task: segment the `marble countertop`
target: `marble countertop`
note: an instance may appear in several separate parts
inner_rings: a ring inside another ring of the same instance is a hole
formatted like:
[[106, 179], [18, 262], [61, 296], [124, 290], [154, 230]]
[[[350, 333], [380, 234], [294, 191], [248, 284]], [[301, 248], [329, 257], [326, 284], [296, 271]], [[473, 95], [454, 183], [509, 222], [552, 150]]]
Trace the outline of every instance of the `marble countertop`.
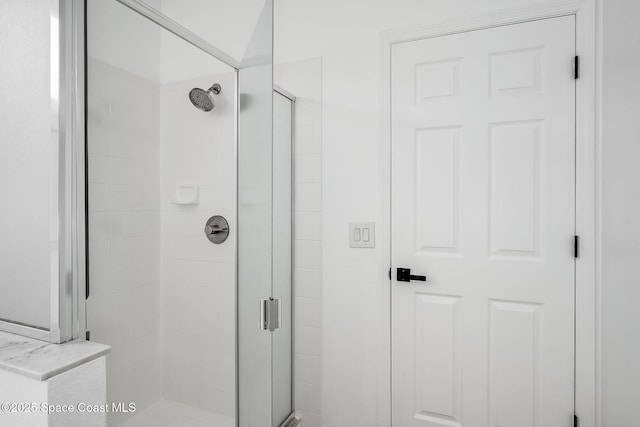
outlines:
[[38, 380], [43, 381], [109, 353], [110, 346], [83, 340], [75, 340], [60, 344], [54, 344], [0, 331], [0, 368]]

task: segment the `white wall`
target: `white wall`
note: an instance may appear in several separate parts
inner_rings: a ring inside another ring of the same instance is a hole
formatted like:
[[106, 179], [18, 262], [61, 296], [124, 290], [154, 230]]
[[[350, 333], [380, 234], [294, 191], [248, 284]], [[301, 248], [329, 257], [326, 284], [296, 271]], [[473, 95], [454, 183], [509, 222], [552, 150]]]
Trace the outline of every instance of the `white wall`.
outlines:
[[[326, 426], [375, 426], [376, 400], [376, 330], [377, 313], [383, 292], [379, 284], [377, 263], [385, 263], [379, 248], [374, 251], [350, 250], [346, 244], [347, 221], [363, 219], [379, 220], [382, 188], [379, 178], [379, 156], [381, 93], [381, 63], [379, 35], [382, 31], [507, 8], [537, 4], [537, 0], [431, 0], [356, 0], [348, 1], [276, 0], [275, 5], [275, 63], [281, 63], [317, 57], [323, 57], [323, 268], [324, 340], [323, 409]], [[638, 311], [632, 303], [638, 299], [632, 266], [637, 258], [639, 231], [634, 219], [639, 217], [633, 184], [640, 180], [635, 165], [637, 145], [632, 137], [638, 85], [633, 85], [640, 67], [635, 47], [638, 43], [638, 4], [632, 0], [599, 1], [604, 5], [604, 126], [602, 186], [603, 215], [602, 234], [602, 368], [603, 426], [633, 425], [631, 413], [638, 398], [638, 377], [630, 375], [628, 367], [640, 358], [638, 340], [631, 335], [629, 326], [638, 323]]]
[[347, 240], [348, 222], [366, 220], [381, 221], [383, 185], [379, 149], [382, 136], [382, 65], [380, 33], [385, 30], [405, 28], [420, 24], [436, 23], [458, 17], [540, 3], [534, 0], [355, 0], [349, 1], [277, 0], [275, 11], [275, 63], [321, 56], [323, 61], [323, 315], [323, 422], [326, 427], [357, 426], [367, 427], [376, 425], [377, 419], [384, 425], [385, 410], [378, 415], [378, 367], [385, 367], [385, 360], [378, 359], [385, 319], [379, 314], [388, 309], [382, 305], [385, 290], [380, 279], [380, 265], [386, 265], [380, 245], [374, 250], [350, 249]]
[[638, 425], [637, 404], [640, 400], [640, 370], [637, 365], [640, 358], [640, 337], [636, 328], [640, 321], [640, 312], [638, 305], [640, 294], [637, 265], [640, 258], [640, 169], [637, 164], [640, 158], [640, 147], [636, 127], [640, 110], [640, 52], [637, 48], [640, 44], [640, 4], [633, 0], [603, 0], [603, 100], [602, 187], [602, 268], [601, 275], [602, 297], [602, 343], [602, 427]]

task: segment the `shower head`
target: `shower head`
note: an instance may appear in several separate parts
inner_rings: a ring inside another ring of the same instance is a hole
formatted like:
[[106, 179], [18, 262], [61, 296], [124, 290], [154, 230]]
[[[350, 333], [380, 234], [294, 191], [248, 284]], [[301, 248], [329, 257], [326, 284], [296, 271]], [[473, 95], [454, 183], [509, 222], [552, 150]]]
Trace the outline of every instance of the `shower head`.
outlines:
[[189, 93], [189, 98], [192, 104], [197, 108], [202, 111], [207, 112], [211, 111], [215, 107], [215, 103], [213, 95], [218, 95], [221, 91], [221, 86], [216, 83], [210, 87], [207, 91], [199, 88], [193, 88]]

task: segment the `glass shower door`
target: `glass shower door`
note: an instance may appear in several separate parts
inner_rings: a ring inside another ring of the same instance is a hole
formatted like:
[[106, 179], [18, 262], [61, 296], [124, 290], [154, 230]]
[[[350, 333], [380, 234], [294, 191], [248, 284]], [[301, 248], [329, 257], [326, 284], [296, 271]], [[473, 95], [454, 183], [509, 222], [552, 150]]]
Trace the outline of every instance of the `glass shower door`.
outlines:
[[291, 101], [273, 93], [273, 0], [268, 0], [256, 27], [238, 73], [239, 102], [238, 153], [238, 258], [237, 266], [238, 288], [238, 418], [240, 427], [282, 426], [289, 417], [293, 409], [292, 386], [292, 190], [292, 176]]
[[273, 223], [273, 269], [272, 296], [280, 301], [280, 327], [272, 332], [273, 358], [272, 362], [273, 370], [273, 412], [272, 416], [273, 426], [280, 426], [289, 416], [293, 410], [292, 398], [293, 394], [293, 363], [292, 356], [293, 352], [292, 339], [293, 328], [292, 315], [293, 304], [292, 285], [292, 243], [293, 239], [292, 190], [293, 175], [292, 160], [293, 156], [292, 147], [293, 101], [278, 92], [274, 92], [273, 107]]

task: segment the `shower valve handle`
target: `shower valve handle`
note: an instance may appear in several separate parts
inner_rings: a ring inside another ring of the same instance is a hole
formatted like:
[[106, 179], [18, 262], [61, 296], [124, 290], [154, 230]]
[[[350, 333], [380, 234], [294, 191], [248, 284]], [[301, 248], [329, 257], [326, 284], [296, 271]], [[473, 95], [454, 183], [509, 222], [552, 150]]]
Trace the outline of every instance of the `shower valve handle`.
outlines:
[[226, 227], [220, 228], [217, 224], [210, 227], [209, 226], [210, 234], [212, 234], [213, 235], [221, 233], [228, 232], [228, 227]]
[[205, 235], [210, 242], [215, 244], [219, 244], [224, 242], [227, 238], [229, 234], [230, 228], [228, 223], [224, 217], [216, 215], [207, 220], [205, 225], [204, 230]]

